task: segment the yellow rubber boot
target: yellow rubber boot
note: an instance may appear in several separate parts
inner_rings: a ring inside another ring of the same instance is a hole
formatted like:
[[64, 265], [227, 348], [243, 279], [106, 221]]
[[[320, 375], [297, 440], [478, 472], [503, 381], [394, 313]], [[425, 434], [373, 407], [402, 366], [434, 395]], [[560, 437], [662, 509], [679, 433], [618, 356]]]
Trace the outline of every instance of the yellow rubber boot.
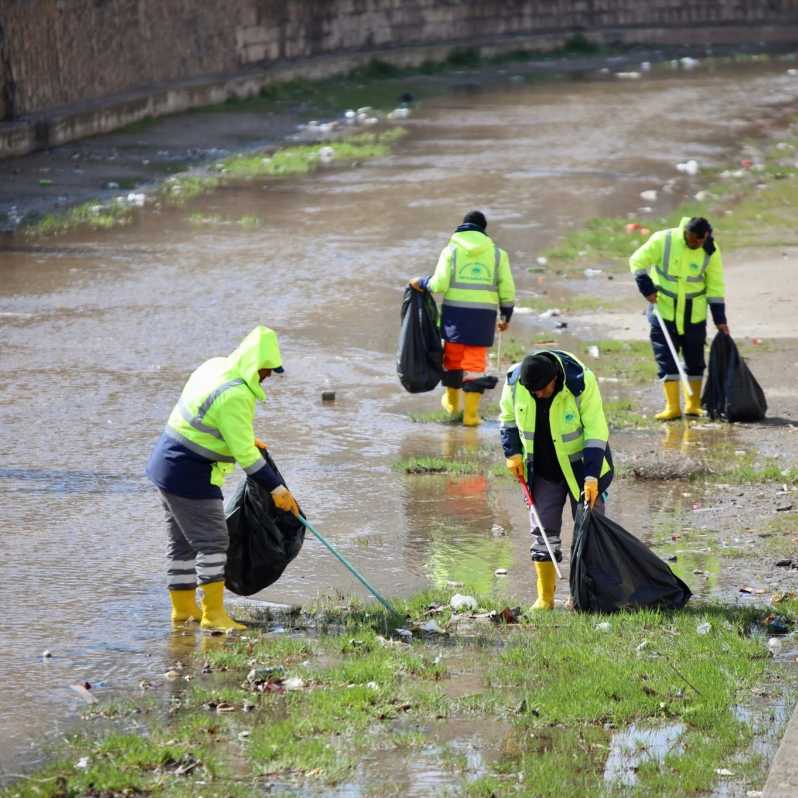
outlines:
[[481, 394], [477, 392], [464, 392], [464, 407], [463, 422], [464, 426], [478, 426], [481, 422], [481, 418], [479, 414], [479, 407], [481, 399]]
[[194, 588], [190, 589], [172, 590], [169, 591], [172, 607], [171, 618], [172, 624], [178, 624], [193, 621], [199, 622], [202, 617], [202, 611], [196, 601], [196, 593]]
[[202, 585], [203, 592], [201, 629], [224, 631], [233, 630], [244, 630], [245, 626], [234, 621], [225, 611], [223, 601], [224, 582], [218, 581]]
[[665, 408], [659, 413], [655, 414], [656, 419], [662, 421], [672, 420], [681, 417], [680, 398], [679, 382], [672, 380], [663, 383], [663, 390], [666, 402]]
[[685, 415], [690, 416], [697, 417], [702, 415], [701, 402], [701, 396], [702, 378], [688, 380], [693, 395], [688, 395], [685, 390], [685, 398], [686, 402], [685, 411]]
[[553, 562], [550, 561], [534, 562], [537, 578], [537, 599], [532, 608], [534, 610], [550, 610], [554, 608], [554, 596], [556, 589], [556, 572]]
[[448, 414], [453, 416], [459, 412], [460, 408], [460, 398], [462, 393], [461, 389], [449, 387], [444, 387], [444, 393], [441, 399], [441, 405]]

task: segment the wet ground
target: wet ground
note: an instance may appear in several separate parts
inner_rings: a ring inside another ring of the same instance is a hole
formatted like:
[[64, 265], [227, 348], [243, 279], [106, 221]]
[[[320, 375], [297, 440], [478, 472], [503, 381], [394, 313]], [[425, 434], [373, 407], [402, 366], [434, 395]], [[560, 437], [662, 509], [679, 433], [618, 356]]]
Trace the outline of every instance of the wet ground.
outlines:
[[[798, 93], [798, 81], [786, 75], [784, 65], [655, 72], [626, 82], [607, 76], [529, 84], [511, 80], [486, 88], [470, 82], [417, 108], [408, 124], [410, 134], [389, 157], [288, 182], [261, 182], [224, 189], [181, 209], [142, 210], [131, 227], [33, 242], [12, 236], [0, 251], [0, 323], [3, 335], [0, 422], [6, 444], [0, 474], [6, 545], [0, 564], [0, 603], [5, 609], [0, 667], [6, 688], [0, 697], [0, 778], [29, 767], [50, 735], [66, 727], [84, 703], [70, 685], [88, 681], [107, 695], [163, 670], [172, 657], [163, 571], [163, 536], [156, 496], [142, 475], [144, 462], [188, 374], [202, 359], [230, 352], [253, 326], [263, 322], [279, 330], [287, 373], [266, 383], [269, 402], [260, 409], [255, 425], [312, 520], [382, 591], [397, 596], [464, 579], [529, 602], [532, 596], [526, 512], [511, 484], [482, 477], [405, 477], [390, 468], [401, 456], [444, 455], [494, 445], [499, 459], [496, 423], [473, 429], [410, 422], [408, 412], [436, 409], [438, 396], [403, 395], [393, 370], [402, 288], [408, 277], [429, 271], [463, 211], [481, 206], [498, 241], [509, 251], [520, 292], [537, 292], [541, 275], [527, 271], [542, 250], [589, 217], [638, 211], [641, 191], [678, 176], [675, 196], [700, 189], [700, 180], [676, 174], [674, 164], [692, 156], [708, 166], [723, 163], [741, 138], [778, 123]], [[758, 523], [766, 509], [775, 518], [779, 486], [709, 490], [691, 483], [620, 478], [610, 499], [612, 517], [668, 554], [698, 596], [750, 601], [768, 591]], [[694, 446], [795, 451], [796, 432], [789, 426], [746, 428], [699, 425], [685, 436], [673, 431], [629, 432], [612, 438], [620, 464], [682, 458]], [[360, 590], [319, 544], [309, 541], [279, 583], [261, 594], [266, 600], [303, 603], [321, 595]], [[798, 412], [778, 346], [766, 370], [756, 370], [771, 399], [771, 414], [787, 420]], [[519, 315], [512, 324], [515, 336], [530, 336], [541, 328], [533, 315]], [[656, 385], [632, 393], [646, 414], [659, 402]], [[196, 117], [186, 117], [186, 136], [202, 140]], [[736, 560], [717, 555], [724, 544], [745, 550]], [[638, 301], [629, 280], [616, 288], [631, 304]], [[336, 403], [321, 403], [320, 393], [332, 386]], [[592, 335], [588, 319], [568, 331]], [[790, 585], [790, 569], [781, 569], [782, 589]], [[223, 224], [255, 216], [257, 225]], [[582, 280], [570, 289], [591, 290]]]

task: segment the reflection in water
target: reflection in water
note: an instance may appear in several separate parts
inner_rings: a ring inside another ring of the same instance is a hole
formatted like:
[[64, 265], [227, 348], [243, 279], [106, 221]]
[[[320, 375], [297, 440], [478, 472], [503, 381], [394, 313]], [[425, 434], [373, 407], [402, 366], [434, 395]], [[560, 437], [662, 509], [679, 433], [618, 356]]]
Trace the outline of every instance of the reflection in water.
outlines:
[[604, 772], [604, 780], [609, 783], [630, 786], [637, 783], [636, 770], [646, 761], [664, 762], [666, 756], [671, 752], [677, 755], [683, 754], [683, 747], [677, 744], [686, 727], [682, 724], [678, 723], [655, 729], [644, 729], [632, 724], [624, 731], [613, 735]]

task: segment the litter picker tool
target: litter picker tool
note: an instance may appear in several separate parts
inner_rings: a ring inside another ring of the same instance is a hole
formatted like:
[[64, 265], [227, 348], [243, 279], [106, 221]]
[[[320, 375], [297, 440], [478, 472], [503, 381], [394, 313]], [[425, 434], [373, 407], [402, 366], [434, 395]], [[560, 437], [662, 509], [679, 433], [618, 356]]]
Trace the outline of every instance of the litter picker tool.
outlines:
[[518, 480], [523, 489], [529, 509], [531, 525], [539, 530], [558, 577], [559, 579], [563, 579], [563, 577], [547, 536], [536, 509], [532, 495], [528, 485], [523, 477], [519, 476]]
[[653, 305], [653, 312], [656, 317], [668, 347], [675, 363], [682, 383], [688, 395], [692, 397], [693, 391], [676, 351], [673, 343], [666, 326], [656, 305]]
[[387, 610], [395, 617], [400, 619], [404, 617], [394, 608], [392, 604], [375, 589], [346, 559], [343, 555], [316, 530], [301, 514], [296, 517], [350, 572], [383, 606]]

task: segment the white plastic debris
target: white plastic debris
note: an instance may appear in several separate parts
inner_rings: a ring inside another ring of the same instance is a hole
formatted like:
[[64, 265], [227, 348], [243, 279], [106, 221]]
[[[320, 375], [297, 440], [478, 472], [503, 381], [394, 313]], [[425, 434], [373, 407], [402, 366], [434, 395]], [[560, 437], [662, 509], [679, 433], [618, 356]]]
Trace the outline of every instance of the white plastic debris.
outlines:
[[657, 190], [647, 190], [640, 192], [640, 196], [644, 201], [649, 202], [654, 202], [657, 200], [658, 194]]
[[689, 57], [682, 57], [679, 62], [682, 67], [689, 70], [697, 67], [700, 65], [700, 61], [696, 59]]
[[584, 271], [584, 275], [587, 277], [593, 277], [598, 275], [602, 273], [603, 269], [587, 268]]
[[691, 159], [685, 162], [677, 163], [676, 168], [680, 172], [693, 176], [697, 174], [699, 170], [699, 166], [697, 161]]
[[478, 608], [478, 603], [474, 597], [460, 594], [455, 594], [450, 600], [450, 605], [455, 612], [459, 612], [465, 610], [474, 610]]
[[319, 153], [319, 158], [320, 162], [325, 164], [330, 163], [335, 159], [335, 150], [330, 146], [325, 146], [320, 148]]
[[786, 75], [793, 76], [798, 76], [798, 69], [793, 68], [791, 68], [786, 71]]
[[608, 622], [600, 622], [594, 627], [596, 631], [601, 632], [609, 632], [611, 629], [611, 624]]
[[44, 650], [41, 655], [43, 659], [51, 658], [52, 654], [50, 650]]
[[283, 682], [283, 686], [286, 691], [295, 691], [302, 690], [305, 685], [304, 681], [299, 677], [290, 677]]
[[90, 761], [88, 756], [84, 756], [77, 761], [74, 766], [77, 769], [84, 770], [88, 769]]
[[615, 73], [616, 77], [620, 79], [632, 79], [630, 80], [639, 79], [642, 77], [640, 72], [632, 71], [627, 72], [619, 72]]
[[641, 653], [646, 650], [648, 646], [648, 642], [647, 640], [643, 640], [636, 648], [637, 653]]
[[647, 72], [651, 70], [651, 62], [647, 61], [641, 62], [640, 69], [643, 72]]
[[127, 202], [132, 205], [138, 207], [143, 207], [145, 203], [146, 198], [144, 193], [138, 193], [132, 192], [127, 195]]
[[556, 308], [551, 308], [540, 313], [540, 318], [547, 318], [556, 317], [561, 315], [560, 309]]
[[597, 359], [600, 355], [599, 347], [595, 345], [588, 346], [588, 354], [592, 357]]
[[356, 113], [355, 111], [350, 109], [346, 111], [344, 115], [346, 119], [351, 120], [355, 119], [356, 117]]
[[711, 624], [708, 622], [704, 622], [697, 625], [696, 630], [697, 634], [703, 636], [707, 635], [711, 630]]
[[767, 646], [771, 653], [775, 654], [781, 651], [782, 643], [781, 638], [773, 637], [768, 640]]
[[735, 775], [733, 771], [725, 768], [719, 768], [715, 770], [716, 774], [720, 776], [730, 777]]
[[506, 568], [499, 568], [495, 570], [494, 574], [498, 576], [500, 576], [507, 575], [508, 571]]
[[392, 120], [399, 119], [404, 119], [410, 117], [410, 109], [405, 107], [401, 107], [395, 109], [388, 113], [387, 118]]
[[545, 266], [548, 264], [548, 260], [545, 256], [541, 256], [536, 259], [537, 264], [541, 266]]
[[694, 195], [694, 199], [699, 202], [705, 201], [711, 196], [709, 191], [702, 190], [698, 192]]

